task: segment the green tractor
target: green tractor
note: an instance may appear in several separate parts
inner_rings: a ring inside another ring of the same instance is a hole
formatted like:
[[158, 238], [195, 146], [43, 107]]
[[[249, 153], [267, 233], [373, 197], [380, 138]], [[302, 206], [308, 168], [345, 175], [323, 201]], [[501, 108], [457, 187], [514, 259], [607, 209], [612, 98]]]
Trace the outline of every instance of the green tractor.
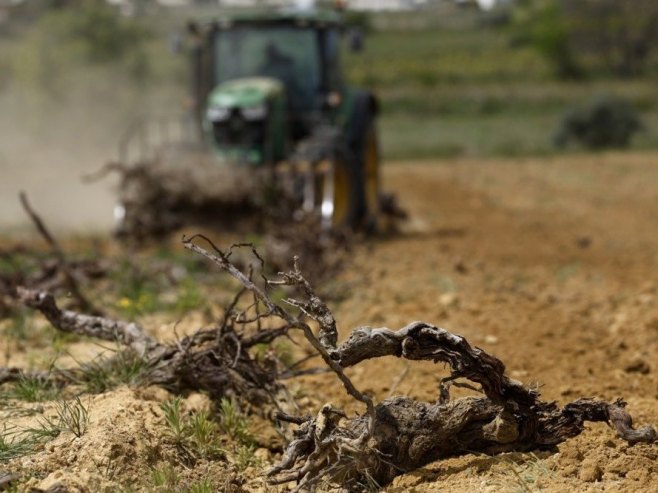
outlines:
[[[308, 214], [318, 217], [324, 229], [372, 229], [376, 226], [380, 203], [379, 157], [376, 124], [379, 103], [370, 92], [348, 86], [343, 79], [340, 63], [341, 44], [346, 30], [340, 11], [291, 11], [225, 14], [208, 21], [189, 23], [193, 135], [203, 144], [206, 167], [214, 168], [201, 180], [218, 187], [223, 180], [210, 177], [216, 172], [228, 171], [238, 178], [237, 188], [248, 182], [266, 179], [269, 189], [283, 190], [291, 213], [296, 216]], [[163, 229], [173, 229], [163, 225], [176, 223], [164, 219], [164, 211], [183, 210], [183, 200], [173, 198], [176, 194], [165, 191], [166, 183], [173, 183], [180, 187], [186, 175], [199, 170], [188, 157], [176, 159], [183, 178], [153, 179], [153, 173], [138, 169], [129, 172], [121, 187], [122, 199], [115, 213], [121, 226], [144, 232], [148, 215], [158, 211], [149, 223]], [[147, 179], [158, 184], [159, 194], [145, 193], [146, 187], [134, 186]]]
[[327, 227], [372, 227], [376, 222], [379, 206], [379, 161], [376, 122], [378, 102], [370, 92], [349, 87], [344, 81], [340, 64], [341, 42], [345, 28], [340, 13], [335, 11], [280, 11], [275, 12], [225, 15], [201, 24], [193, 23], [188, 26], [192, 41], [192, 84], [195, 116], [201, 136], [211, 147], [220, 162], [244, 167], [266, 169], [274, 179], [287, 183], [302, 209], [308, 212], [317, 211]]

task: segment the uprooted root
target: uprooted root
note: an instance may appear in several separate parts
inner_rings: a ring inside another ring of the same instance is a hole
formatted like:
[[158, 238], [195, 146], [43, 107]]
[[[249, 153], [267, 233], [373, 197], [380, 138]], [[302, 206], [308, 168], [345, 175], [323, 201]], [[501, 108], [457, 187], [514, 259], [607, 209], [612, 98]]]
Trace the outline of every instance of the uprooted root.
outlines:
[[339, 347], [329, 354], [344, 367], [354, 365], [364, 360], [389, 355], [409, 359], [448, 363], [452, 370], [451, 379], [464, 378], [480, 384], [484, 396], [450, 400], [447, 380], [443, 381], [437, 403], [420, 402], [407, 397], [394, 397], [375, 405], [374, 417], [366, 415], [348, 419], [343, 413], [327, 406], [322, 409], [316, 418], [303, 420], [295, 439], [288, 447], [284, 461], [269, 472], [273, 484], [299, 481], [300, 486], [310, 486], [322, 479], [328, 479], [346, 486], [386, 485], [399, 475], [416, 469], [438, 459], [470, 453], [495, 454], [505, 452], [550, 448], [582, 433], [585, 421], [603, 421], [614, 427], [618, 436], [631, 444], [656, 441], [656, 431], [649, 426], [634, 430], [631, 417], [624, 409], [625, 403], [621, 400], [609, 403], [593, 399], [579, 399], [560, 408], [553, 402], [540, 401], [538, 393], [505, 376], [503, 362], [479, 349], [471, 347], [465, 339], [423, 322], [416, 322], [396, 332], [385, 329], [359, 328]]
[[[326, 404], [315, 418], [302, 418], [281, 414], [279, 419], [300, 425], [281, 462], [267, 473], [273, 485], [296, 481], [298, 491], [328, 480], [349, 490], [384, 486], [400, 475], [442, 458], [470, 453], [492, 454], [552, 447], [581, 433], [587, 420], [610, 423], [619, 437], [631, 444], [656, 441], [656, 431], [651, 425], [634, 430], [631, 417], [624, 409], [625, 403], [620, 399], [610, 403], [594, 399], [579, 399], [561, 408], [555, 403], [541, 401], [539, 393], [506, 376], [503, 362], [480, 349], [473, 347], [462, 337], [423, 322], [415, 322], [397, 331], [381, 328], [362, 327], [355, 329], [341, 345], [337, 345], [336, 323], [329, 309], [315, 293], [296, 265], [278, 281], [265, 280], [266, 284], [283, 284], [296, 287], [304, 297], [304, 301], [288, 299], [287, 304], [300, 309], [302, 316], [294, 315], [272, 301], [265, 290], [258, 287], [234, 267], [227, 256], [210, 243], [215, 252], [205, 251], [191, 240], [183, 240], [186, 247], [204, 255], [241, 282], [258, 297], [274, 316], [286, 321], [290, 330], [299, 329], [339, 379], [351, 396], [366, 405], [365, 415], [348, 418], [343, 411]], [[367, 360], [386, 356], [446, 363], [451, 367], [451, 376], [441, 382], [439, 395], [435, 403], [422, 402], [406, 397], [395, 397], [374, 405], [372, 398], [356, 389], [343, 370]], [[479, 384], [483, 396], [450, 400], [449, 383], [461, 378]], [[312, 319], [320, 326], [317, 338], [303, 317]]]
[[[349, 244], [347, 231], [327, 231], [317, 214], [302, 212], [296, 199], [291, 196], [290, 192], [272, 179], [272, 170], [217, 165], [212, 157], [201, 153], [185, 153], [177, 160], [176, 156], [127, 166], [112, 162], [100, 171], [99, 176], [112, 171], [119, 175], [118, 199], [121, 215], [116, 231], [117, 236], [129, 244], [141, 245], [161, 238], [183, 227], [207, 227], [215, 231], [240, 235], [257, 233], [262, 236], [262, 250], [267, 256], [269, 266], [275, 271], [284, 269], [293, 253], [314, 261], [304, 264], [305, 274], [318, 283], [332, 275], [340, 263], [340, 254]], [[188, 165], [181, 168], [181, 160]], [[395, 204], [393, 198], [385, 202]]]
[[[111, 368], [114, 360], [127, 357], [136, 358], [143, 362], [145, 368], [140, 377], [141, 383], [159, 385], [173, 392], [179, 393], [196, 390], [205, 392], [218, 401], [223, 397], [233, 396], [258, 407], [277, 409], [287, 398], [284, 387], [277, 382], [276, 360], [258, 362], [250, 356], [249, 349], [258, 344], [267, 343], [286, 332], [282, 329], [264, 329], [247, 336], [238, 332], [237, 328], [247, 325], [250, 321], [243, 319], [246, 314], [235, 309], [240, 298], [246, 291], [241, 291], [227, 311], [221, 322], [212, 327], [201, 330], [170, 345], [158, 342], [144, 331], [138, 324], [99, 316], [87, 315], [59, 308], [52, 294], [47, 292], [18, 288], [18, 299], [27, 306], [40, 311], [57, 330], [119, 343], [124, 348], [123, 352], [101, 363]], [[17, 368], [0, 368], [0, 384], [19, 380], [26, 377], [54, 381], [58, 384], [83, 383], [85, 378], [84, 369], [55, 370], [27, 373]]]
[[267, 197], [264, 174], [251, 169], [245, 170], [232, 167], [221, 167], [211, 162], [208, 156], [188, 154], [181, 158], [186, 165], [182, 167], [180, 160], [173, 159], [143, 162], [130, 166], [114, 163], [109, 164], [100, 172], [99, 176], [111, 171], [119, 174], [118, 201], [123, 208], [117, 232], [120, 237], [132, 242], [142, 243], [150, 239], [158, 239], [184, 225], [215, 226], [221, 225], [229, 229], [240, 228], [252, 232], [261, 220], [258, 213], [264, 207]]

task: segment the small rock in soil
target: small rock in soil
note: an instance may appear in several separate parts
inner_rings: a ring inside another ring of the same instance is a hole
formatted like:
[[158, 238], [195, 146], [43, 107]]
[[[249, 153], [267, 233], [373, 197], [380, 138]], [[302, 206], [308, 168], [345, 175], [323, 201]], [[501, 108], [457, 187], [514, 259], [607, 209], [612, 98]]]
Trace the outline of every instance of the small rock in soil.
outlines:
[[651, 369], [650, 365], [643, 358], [639, 357], [634, 357], [625, 365], [624, 370], [629, 373], [635, 373], [646, 374], [650, 373]]
[[459, 299], [456, 293], [443, 293], [439, 298], [440, 304], [447, 308], [451, 308], [458, 305]]
[[603, 473], [603, 471], [595, 460], [591, 460], [586, 459], [582, 464], [579, 475], [579, 479], [585, 482], [595, 482], [601, 480]]

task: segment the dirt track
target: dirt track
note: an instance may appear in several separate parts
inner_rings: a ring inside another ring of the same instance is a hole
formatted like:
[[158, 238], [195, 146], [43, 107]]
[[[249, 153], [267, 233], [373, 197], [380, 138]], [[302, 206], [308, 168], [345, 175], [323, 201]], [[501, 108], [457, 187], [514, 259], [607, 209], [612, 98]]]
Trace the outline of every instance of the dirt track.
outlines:
[[[504, 360], [511, 376], [528, 384], [539, 385], [545, 398], [558, 400], [562, 404], [581, 396], [625, 397], [637, 422], [658, 425], [658, 247], [658, 155], [631, 155], [623, 154], [519, 161], [464, 161], [418, 164], [400, 163], [386, 167], [386, 188], [396, 192], [412, 218], [404, 234], [393, 235], [356, 249], [353, 262], [337, 281], [349, 293], [343, 301], [331, 303], [343, 335], [358, 324], [399, 328], [413, 320], [424, 320], [460, 334]], [[387, 492], [534, 491], [658, 491], [658, 445], [628, 447], [603, 425], [594, 426], [581, 436], [561, 446], [557, 454], [509, 454], [493, 458], [473, 456], [442, 461], [397, 479]], [[124, 402], [121, 406], [103, 404], [102, 421], [84, 437], [77, 458], [45, 454], [36, 460], [64, 470], [51, 480], [83, 474], [98, 475], [92, 461], [103, 460], [104, 449], [120, 445], [108, 430], [131, 430], [140, 415], [146, 427], [135, 435], [136, 445], [120, 453], [127, 460], [123, 482], [139, 475], [140, 447], [155, 447], [163, 457], [168, 452], [157, 444], [157, 395], [123, 389], [94, 398], [94, 402]], [[437, 397], [437, 379], [447, 374], [443, 367], [427, 364], [410, 365], [392, 359], [350, 370], [357, 386], [383, 399], [391, 390], [431, 401]], [[341, 386], [328, 374], [304, 379], [300, 393], [311, 407], [330, 401], [342, 405], [349, 404]], [[105, 445], [93, 444], [95, 434]], [[253, 478], [259, 471], [247, 471]]]

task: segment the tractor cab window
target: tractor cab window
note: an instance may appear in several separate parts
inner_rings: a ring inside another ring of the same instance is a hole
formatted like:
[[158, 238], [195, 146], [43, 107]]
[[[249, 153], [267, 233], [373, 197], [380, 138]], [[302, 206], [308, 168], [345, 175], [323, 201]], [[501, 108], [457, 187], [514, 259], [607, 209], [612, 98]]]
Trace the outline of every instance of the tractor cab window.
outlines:
[[339, 53], [340, 55], [340, 32], [336, 29], [326, 30], [325, 47], [325, 54], [328, 88], [331, 90], [337, 90], [341, 88], [343, 83], [340, 70]]
[[310, 29], [277, 26], [257, 27], [237, 27], [217, 32], [215, 51], [216, 55], [215, 74], [216, 83], [220, 83], [238, 78], [258, 76], [274, 78], [281, 81], [285, 86], [289, 103], [292, 110], [301, 112], [314, 110], [317, 105], [317, 96], [321, 86], [321, 72], [316, 33]]

